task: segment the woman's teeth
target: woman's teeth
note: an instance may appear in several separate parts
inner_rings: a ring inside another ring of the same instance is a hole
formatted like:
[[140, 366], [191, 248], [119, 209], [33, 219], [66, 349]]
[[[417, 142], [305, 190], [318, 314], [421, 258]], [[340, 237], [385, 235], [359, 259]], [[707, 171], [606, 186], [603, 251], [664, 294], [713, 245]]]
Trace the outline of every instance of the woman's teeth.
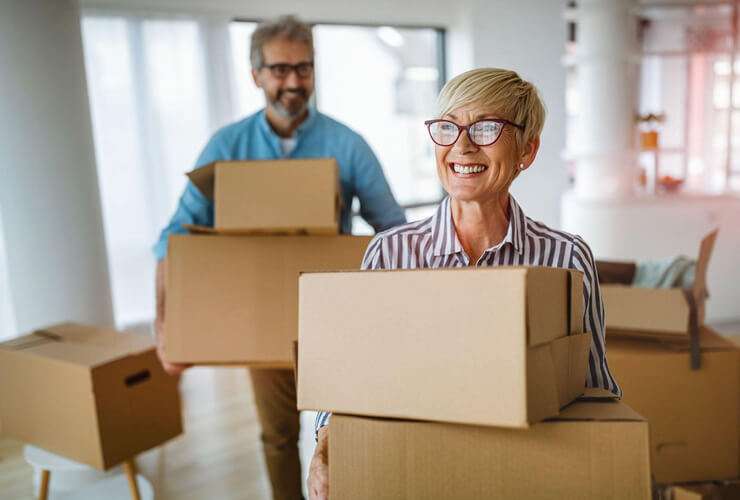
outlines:
[[462, 174], [467, 174], [478, 173], [484, 171], [487, 167], [480, 165], [469, 165], [471, 166], [465, 165], [453, 164], [453, 168], [454, 172]]

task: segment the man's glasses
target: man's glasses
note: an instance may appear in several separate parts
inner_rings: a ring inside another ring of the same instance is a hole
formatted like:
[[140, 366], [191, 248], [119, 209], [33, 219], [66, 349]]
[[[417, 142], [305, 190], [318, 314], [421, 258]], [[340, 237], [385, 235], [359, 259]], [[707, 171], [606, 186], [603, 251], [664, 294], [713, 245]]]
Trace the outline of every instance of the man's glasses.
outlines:
[[303, 78], [308, 78], [313, 74], [314, 68], [313, 62], [302, 62], [297, 64], [280, 63], [272, 64], [266, 64], [261, 67], [269, 69], [273, 77], [280, 79], [287, 78], [292, 71], [295, 71], [298, 77]]
[[441, 146], [449, 146], [454, 144], [458, 139], [463, 130], [466, 131], [471, 142], [478, 146], [488, 146], [494, 144], [500, 136], [506, 124], [524, 130], [524, 126], [502, 119], [486, 119], [477, 121], [467, 126], [459, 125], [448, 120], [436, 119], [438, 120], [429, 120], [424, 122], [428, 129], [430, 136], [434, 143]]

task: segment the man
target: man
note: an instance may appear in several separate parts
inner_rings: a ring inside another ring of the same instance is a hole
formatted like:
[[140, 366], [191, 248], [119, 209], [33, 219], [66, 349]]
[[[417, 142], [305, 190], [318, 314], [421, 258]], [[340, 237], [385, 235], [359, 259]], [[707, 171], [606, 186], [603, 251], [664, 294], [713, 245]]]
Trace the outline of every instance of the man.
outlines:
[[[265, 92], [266, 108], [220, 130], [213, 136], [196, 162], [196, 167], [218, 160], [253, 160], [291, 158], [334, 157], [338, 162], [344, 206], [341, 215], [341, 233], [351, 232], [351, 201], [356, 196], [360, 202], [362, 215], [377, 232], [404, 223], [405, 215], [393, 197], [378, 161], [370, 148], [360, 135], [308, 106], [309, 100], [314, 90], [313, 44], [311, 28], [291, 16], [260, 24], [252, 36], [250, 56], [254, 83]], [[299, 433], [299, 417], [296, 407], [296, 393], [292, 371], [287, 370], [250, 369], [257, 411], [262, 428], [262, 442], [274, 498], [287, 499], [302, 498], [300, 466], [297, 444]], [[164, 309], [164, 276], [166, 261], [167, 238], [171, 234], [186, 232], [185, 224], [213, 225], [213, 205], [189, 182], [169, 224], [162, 232], [154, 251], [158, 260], [156, 281], [157, 299], [155, 330], [160, 340], [166, 315]], [[188, 366], [171, 364], [162, 360], [163, 366], [169, 373], [178, 374]]]

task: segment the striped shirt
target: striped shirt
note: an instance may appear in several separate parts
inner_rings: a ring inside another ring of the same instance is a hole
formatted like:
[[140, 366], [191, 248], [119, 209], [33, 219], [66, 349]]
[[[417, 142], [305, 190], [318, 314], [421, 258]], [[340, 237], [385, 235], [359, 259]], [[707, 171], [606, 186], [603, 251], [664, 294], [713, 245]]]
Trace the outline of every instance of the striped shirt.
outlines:
[[[501, 242], [485, 251], [477, 261], [475, 266], [539, 266], [575, 269], [584, 273], [584, 331], [591, 333], [590, 357], [586, 381], [586, 386], [604, 388], [621, 397], [621, 390], [608, 368], [605, 352], [604, 309], [593, 257], [590, 249], [581, 237], [552, 229], [526, 216], [511, 194], [509, 200], [510, 215], [507, 233]], [[377, 234], [368, 246], [362, 264], [363, 270], [467, 267], [470, 261], [456, 234], [448, 196], [444, 199], [432, 216], [423, 220], [402, 225]], [[316, 418], [316, 430], [327, 424], [330, 414], [321, 411]]]

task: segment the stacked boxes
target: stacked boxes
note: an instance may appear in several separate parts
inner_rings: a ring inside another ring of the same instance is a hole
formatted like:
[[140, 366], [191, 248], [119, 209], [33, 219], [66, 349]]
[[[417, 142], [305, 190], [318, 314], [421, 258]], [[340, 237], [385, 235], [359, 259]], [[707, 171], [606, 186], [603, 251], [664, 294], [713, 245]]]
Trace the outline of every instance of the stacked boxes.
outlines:
[[339, 235], [340, 196], [337, 165], [334, 159], [220, 162], [197, 169], [189, 174], [191, 180], [202, 193], [214, 201], [214, 228], [191, 227], [191, 235], [174, 235], [170, 237], [166, 271], [164, 355], [169, 362], [203, 364], [246, 364], [251, 366], [290, 368], [292, 342], [297, 339], [298, 277], [300, 271], [313, 270], [358, 269], [370, 238]]
[[[645, 289], [610, 283], [602, 284], [606, 313], [608, 359], [610, 368], [623, 389], [624, 401], [647, 418], [650, 425], [652, 470], [654, 478], [659, 484], [730, 479], [740, 476], [739, 454], [740, 392], [740, 349], [703, 324], [706, 293], [706, 272], [717, 231], [704, 238], [700, 246], [693, 288], [689, 290], [675, 289]], [[599, 263], [602, 277], [608, 275], [611, 268]]]
[[485, 498], [494, 494], [507, 498], [649, 498], [650, 490], [647, 425], [641, 417], [605, 393], [592, 393], [573, 403], [584, 391], [591, 335], [582, 331], [583, 274], [559, 268], [495, 268], [309, 273], [300, 276], [298, 375], [298, 409], [333, 410], [329, 442], [330, 491], [333, 498]]
[[107, 469], [182, 434], [182, 427], [177, 380], [164, 372], [157, 357], [151, 337], [130, 333], [123, 333], [77, 324], [63, 324], [46, 328], [0, 344], [0, 429], [3, 433], [82, 463], [101, 469]]

